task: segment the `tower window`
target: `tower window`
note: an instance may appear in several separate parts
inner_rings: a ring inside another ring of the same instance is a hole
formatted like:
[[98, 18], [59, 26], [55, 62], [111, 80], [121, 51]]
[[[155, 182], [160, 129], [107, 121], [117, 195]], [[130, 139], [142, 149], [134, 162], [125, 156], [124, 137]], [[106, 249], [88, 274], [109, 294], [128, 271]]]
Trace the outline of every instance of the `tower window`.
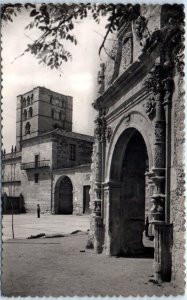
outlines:
[[72, 144], [70, 144], [69, 147], [69, 159], [73, 161], [77, 160], [76, 159], [76, 145]]
[[59, 120], [63, 119], [62, 118], [62, 112], [60, 110], [59, 115]]
[[24, 113], [24, 120], [27, 120], [27, 110], [25, 108]]
[[30, 134], [30, 130], [31, 126], [29, 122], [27, 122], [25, 128], [25, 132], [26, 136], [28, 134]]
[[51, 94], [50, 99], [50, 104], [52, 104], [53, 96]]
[[39, 155], [35, 155], [35, 168], [37, 168], [39, 164]]
[[23, 99], [22, 106], [25, 107], [26, 105], [26, 101], [24, 97]]
[[27, 100], [27, 105], [30, 105], [30, 97], [28, 95]]
[[31, 103], [33, 103], [33, 93], [31, 96]]
[[33, 110], [31, 106], [29, 109], [29, 118], [31, 118], [33, 114]]
[[51, 113], [53, 120], [55, 117], [55, 111], [56, 110], [52, 109]]
[[39, 182], [39, 175], [40, 174], [36, 173], [34, 175], [34, 182], [37, 183]]

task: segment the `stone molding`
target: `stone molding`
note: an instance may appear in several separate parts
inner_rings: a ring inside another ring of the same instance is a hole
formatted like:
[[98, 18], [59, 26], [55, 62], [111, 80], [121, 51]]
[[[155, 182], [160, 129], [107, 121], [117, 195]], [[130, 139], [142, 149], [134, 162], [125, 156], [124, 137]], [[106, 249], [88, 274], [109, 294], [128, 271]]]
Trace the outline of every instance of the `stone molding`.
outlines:
[[[128, 111], [147, 98], [147, 93], [143, 87], [141, 90], [136, 93], [131, 97], [129, 98], [125, 101], [119, 106], [111, 112], [110, 113], [106, 115], [106, 120], [108, 124], [109, 124], [123, 115]], [[146, 117], [146, 114], [145, 115]]]
[[[149, 70], [146, 69], [148, 65], [150, 70], [152, 68], [154, 64], [154, 60], [152, 58], [150, 54], [145, 53], [139, 57], [140, 60], [133, 62], [108, 88], [104, 93], [95, 100], [93, 104], [94, 108], [98, 110], [102, 107], [107, 106], [105, 107], [110, 106], [110, 103], [111, 99], [115, 99], [127, 93], [127, 91], [131, 89], [132, 85], [134, 85], [134, 84], [145, 76]], [[146, 63], [145, 65], [145, 61], [146, 59]], [[124, 82], [126, 83], [124, 86]]]

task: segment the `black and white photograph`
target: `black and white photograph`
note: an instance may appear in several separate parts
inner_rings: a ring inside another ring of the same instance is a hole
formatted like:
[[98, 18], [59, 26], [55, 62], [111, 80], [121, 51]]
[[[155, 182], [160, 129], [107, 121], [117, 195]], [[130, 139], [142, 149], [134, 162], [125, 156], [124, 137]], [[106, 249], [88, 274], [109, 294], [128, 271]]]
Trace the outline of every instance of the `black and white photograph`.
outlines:
[[73, 297], [98, 296], [105, 297], [180, 296], [185, 300], [185, 157], [185, 90], [184, 81], [185, 62], [184, 58], [185, 38], [185, 6], [183, 2], [157, 4], [146, 1], [142, 3], [123, 2], [119, 3], [87, 2], [11, 3], [5, 1], [0, 4], [1, 22], [1, 217], [1, 297]]

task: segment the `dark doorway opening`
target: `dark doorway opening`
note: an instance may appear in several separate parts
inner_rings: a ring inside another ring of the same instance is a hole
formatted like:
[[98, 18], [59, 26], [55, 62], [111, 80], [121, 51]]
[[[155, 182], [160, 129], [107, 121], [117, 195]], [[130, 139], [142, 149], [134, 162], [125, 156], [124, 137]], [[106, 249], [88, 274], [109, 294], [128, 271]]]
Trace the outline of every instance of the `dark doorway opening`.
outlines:
[[72, 214], [73, 212], [73, 187], [70, 179], [68, 178], [70, 177], [64, 176], [59, 185], [58, 183], [55, 189], [55, 213], [60, 214]]
[[127, 145], [122, 164], [121, 177], [121, 215], [120, 219], [121, 227], [121, 255], [138, 254], [144, 252], [143, 239], [143, 232], [145, 228], [145, 177], [147, 157], [147, 153], [145, 143], [142, 137], [137, 130], [130, 139]]
[[154, 250], [151, 245], [146, 248], [143, 241], [144, 237], [145, 225], [145, 209], [146, 185], [145, 174], [149, 167], [148, 164], [148, 156], [145, 142], [139, 131], [133, 128], [128, 128], [120, 137], [115, 148], [113, 157], [111, 173], [111, 179], [115, 181], [120, 188], [111, 191], [109, 222], [111, 244], [110, 248], [111, 255], [137, 257], [153, 257]]
[[90, 210], [89, 205], [90, 201], [90, 197], [89, 190], [90, 192], [90, 187], [88, 184], [87, 186], [83, 186], [83, 214], [90, 214]]

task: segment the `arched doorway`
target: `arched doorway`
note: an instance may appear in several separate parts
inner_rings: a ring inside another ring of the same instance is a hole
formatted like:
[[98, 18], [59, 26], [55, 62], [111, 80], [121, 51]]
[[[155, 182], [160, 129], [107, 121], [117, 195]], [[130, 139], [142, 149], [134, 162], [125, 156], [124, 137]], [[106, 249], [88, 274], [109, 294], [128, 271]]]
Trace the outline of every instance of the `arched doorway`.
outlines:
[[146, 188], [145, 181], [145, 174], [148, 167], [148, 156], [145, 142], [139, 131], [133, 128], [126, 129], [118, 140], [114, 150], [111, 167], [111, 173], [110, 180], [112, 185], [113, 182], [113, 188], [111, 184], [110, 197], [109, 224], [110, 246], [110, 254], [124, 256], [138, 255], [144, 253], [145, 249], [143, 243], [143, 232], [145, 228], [145, 192]]
[[56, 184], [55, 191], [55, 204], [54, 202], [55, 208], [55, 213], [58, 214], [72, 214], [73, 212], [73, 188], [72, 183], [69, 177], [66, 176], [59, 179]]

